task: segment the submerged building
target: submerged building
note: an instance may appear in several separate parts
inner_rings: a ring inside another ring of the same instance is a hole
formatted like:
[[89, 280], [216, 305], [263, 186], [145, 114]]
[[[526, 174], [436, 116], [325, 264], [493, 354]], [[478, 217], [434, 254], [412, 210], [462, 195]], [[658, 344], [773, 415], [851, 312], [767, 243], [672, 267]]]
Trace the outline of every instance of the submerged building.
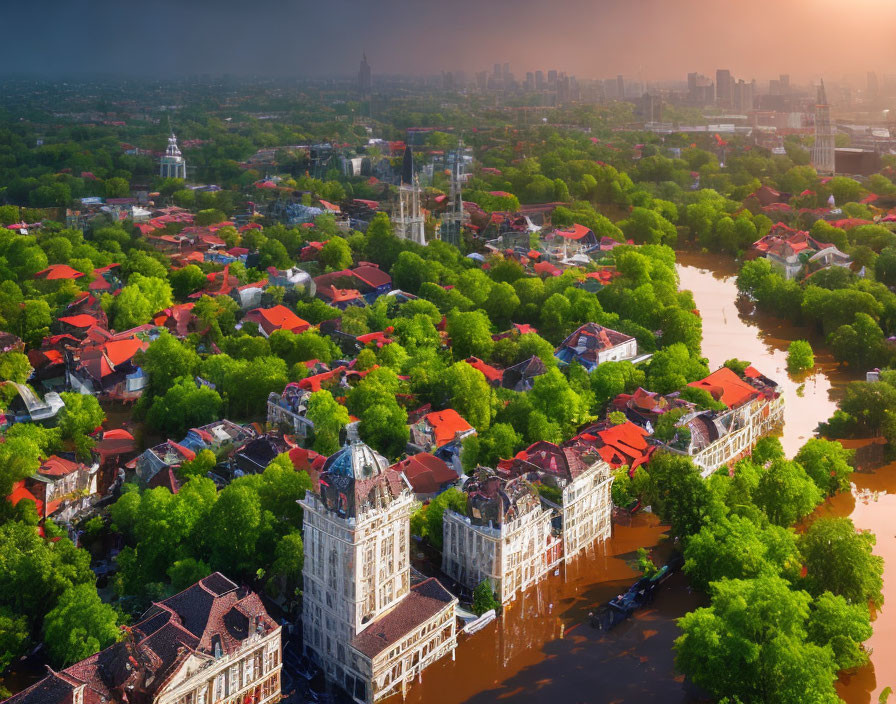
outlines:
[[412, 585], [410, 569], [410, 514], [415, 501], [409, 484], [401, 473], [390, 468], [387, 460], [363, 443], [354, 442], [328, 458], [322, 468], [317, 491], [309, 491], [301, 502], [304, 512], [304, 604], [303, 629], [305, 653], [324, 670], [326, 677], [344, 689], [357, 703], [370, 704], [392, 694], [406, 691], [408, 685], [436, 660], [453, 653], [456, 643], [456, 599], [434, 577]]
[[784, 399], [780, 386], [748, 365], [742, 378], [729, 368], [723, 367], [701, 380], [689, 383], [689, 386], [706, 390], [714, 399], [725, 406], [724, 410], [696, 411], [683, 416], [677, 424], [680, 430], [674, 439], [662, 446], [669, 451], [690, 456], [704, 477], [748, 454], [759, 439], [769, 434], [783, 423]]
[[524, 477], [505, 479], [489, 469], [480, 467], [464, 488], [467, 494], [467, 510], [465, 515], [448, 509], [444, 512], [442, 570], [450, 577], [471, 590], [488, 580], [498, 600], [503, 603], [510, 600], [543, 578], [562, 561], [562, 544], [558, 533], [552, 524], [553, 511], [543, 506], [536, 488]]

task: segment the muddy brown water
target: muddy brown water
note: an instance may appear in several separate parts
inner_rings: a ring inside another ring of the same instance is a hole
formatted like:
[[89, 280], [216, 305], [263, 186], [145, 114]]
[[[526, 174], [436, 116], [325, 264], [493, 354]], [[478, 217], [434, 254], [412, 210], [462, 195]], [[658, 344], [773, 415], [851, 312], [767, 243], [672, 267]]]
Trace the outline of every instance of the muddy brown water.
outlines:
[[[679, 634], [675, 620], [705, 603], [705, 597], [691, 590], [680, 573], [659, 593], [653, 605], [607, 634], [590, 628], [587, 616], [590, 609], [625, 589], [637, 575], [631, 567], [638, 547], [654, 548], [661, 555], [668, 546], [664, 529], [652, 515], [640, 515], [630, 527], [615, 525], [613, 538], [529, 590], [509, 606], [500, 619], [473, 636], [462, 637], [453, 660], [444, 660], [428, 668], [406, 697], [415, 704], [437, 701], [441, 704], [482, 703], [499, 701], [520, 702], [694, 702], [700, 699], [674, 670], [673, 642]], [[780, 439], [790, 457], [834, 411], [845, 384], [851, 380], [808, 331], [760, 313], [737, 301], [734, 261], [708, 255], [678, 253], [681, 288], [692, 290], [703, 320], [703, 351], [712, 370], [734, 357], [746, 360], [782, 385], [786, 400], [785, 425]], [[896, 469], [895, 465], [869, 474], [855, 474], [854, 491], [827, 502], [819, 511], [851, 516], [858, 526], [878, 533], [876, 552], [886, 558], [885, 584], [896, 585], [896, 522], [890, 518], [896, 508]], [[874, 621], [872, 664], [842, 679], [837, 688], [848, 704], [866, 704], [888, 684], [896, 684], [896, 618], [889, 618], [886, 604]], [[793, 339], [810, 339], [816, 349], [816, 369], [798, 379], [786, 373], [786, 350]]]

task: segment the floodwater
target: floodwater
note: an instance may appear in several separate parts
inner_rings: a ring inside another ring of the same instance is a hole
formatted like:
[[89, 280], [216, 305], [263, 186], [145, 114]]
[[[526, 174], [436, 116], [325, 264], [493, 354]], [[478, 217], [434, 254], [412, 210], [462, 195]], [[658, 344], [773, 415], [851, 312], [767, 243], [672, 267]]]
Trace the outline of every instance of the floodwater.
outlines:
[[[409, 690], [406, 700], [415, 704], [434, 700], [442, 704], [485, 704], [489, 702], [630, 702], [659, 701], [684, 704], [701, 700], [674, 671], [673, 641], [679, 635], [675, 620], [706, 602], [704, 596], [690, 590], [683, 575], [676, 575], [658, 594], [655, 603], [609, 633], [593, 630], [588, 623], [588, 612], [629, 585], [637, 575], [631, 566], [638, 547], [655, 548], [654, 554], [661, 556], [670, 548], [663, 529], [652, 515], [639, 515], [630, 526], [615, 525], [613, 538], [517, 598], [497, 621], [471, 637], [462, 636], [453, 660], [444, 660], [431, 666]], [[712, 371], [732, 357], [750, 361], [760, 371], [781, 384], [786, 400], [785, 425], [780, 439], [790, 457], [833, 412], [845, 385], [851, 380], [808, 331], [758, 313], [737, 302], [736, 265], [727, 258], [679, 252], [680, 288], [692, 290], [703, 321], [703, 350]], [[887, 519], [896, 507], [896, 466], [868, 474], [855, 474], [855, 492], [837, 497], [818, 510], [852, 516], [858, 527], [872, 529], [879, 535], [876, 551], [887, 559], [886, 583], [896, 584], [896, 536]], [[872, 664], [842, 681], [838, 689], [849, 704], [866, 704], [888, 684], [896, 684], [896, 620], [887, 619], [886, 607], [875, 619]], [[816, 369], [796, 379], [786, 373], [786, 350], [793, 339], [810, 339], [816, 349]]]

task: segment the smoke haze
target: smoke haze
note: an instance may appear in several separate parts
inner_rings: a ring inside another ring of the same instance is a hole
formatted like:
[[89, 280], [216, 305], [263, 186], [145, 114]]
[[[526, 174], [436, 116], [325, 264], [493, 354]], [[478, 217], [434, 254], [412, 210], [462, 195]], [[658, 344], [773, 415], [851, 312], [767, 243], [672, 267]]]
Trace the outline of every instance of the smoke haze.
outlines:
[[268, 74], [274, 76], [309, 76], [347, 74], [356, 71], [361, 54], [366, 51], [375, 74], [490, 70], [491, 64], [508, 62], [518, 78], [529, 70], [554, 68], [586, 79], [620, 74], [647, 79], [683, 79], [687, 71], [713, 72], [717, 68], [729, 68], [737, 77], [763, 79], [788, 72], [798, 79], [833, 78], [875, 70], [885, 73], [896, 65], [896, 2], [892, 0], [753, 0], [739, 3], [728, 0], [357, 0], [148, 0], [139, 3], [127, 0], [0, 0], [0, 23], [6, 27], [0, 49], [0, 73], [23, 73], [53, 76], [100, 73], [167, 77], [200, 73]]

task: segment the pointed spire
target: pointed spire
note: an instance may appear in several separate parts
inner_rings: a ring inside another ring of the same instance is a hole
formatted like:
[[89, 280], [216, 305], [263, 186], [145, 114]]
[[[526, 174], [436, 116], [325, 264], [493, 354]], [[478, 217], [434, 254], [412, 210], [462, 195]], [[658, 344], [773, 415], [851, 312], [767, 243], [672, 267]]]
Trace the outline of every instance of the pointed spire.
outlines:
[[401, 184], [413, 185], [414, 181], [414, 160], [411, 146], [408, 144], [405, 149], [402, 166], [401, 175]]
[[817, 101], [819, 105], [828, 105], [827, 101], [825, 88], [824, 83], [822, 79], [818, 88], [817, 97]]

